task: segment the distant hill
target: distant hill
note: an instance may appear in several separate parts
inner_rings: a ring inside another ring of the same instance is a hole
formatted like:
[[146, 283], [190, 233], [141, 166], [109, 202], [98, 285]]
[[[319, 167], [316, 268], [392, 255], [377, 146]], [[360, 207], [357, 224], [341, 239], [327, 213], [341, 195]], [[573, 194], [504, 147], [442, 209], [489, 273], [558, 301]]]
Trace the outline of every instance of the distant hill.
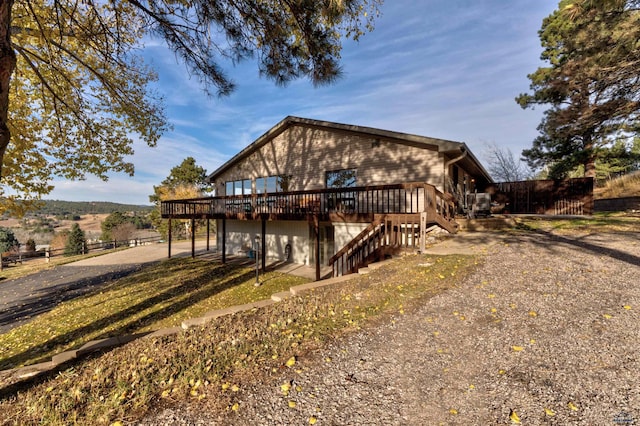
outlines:
[[135, 205], [96, 201], [88, 202], [78, 202], [55, 200], [43, 200], [43, 207], [34, 212], [35, 214], [61, 216], [76, 215], [99, 214], [109, 214], [116, 211], [123, 212], [137, 212], [146, 213], [151, 211], [156, 207], [147, 205]]

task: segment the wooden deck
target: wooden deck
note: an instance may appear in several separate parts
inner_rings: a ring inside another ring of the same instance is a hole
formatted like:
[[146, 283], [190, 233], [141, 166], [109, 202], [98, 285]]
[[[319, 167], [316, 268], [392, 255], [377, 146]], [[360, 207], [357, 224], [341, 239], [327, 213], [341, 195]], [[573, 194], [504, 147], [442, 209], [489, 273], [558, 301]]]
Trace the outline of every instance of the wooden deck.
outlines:
[[[454, 219], [455, 205], [453, 198], [439, 191], [432, 185], [416, 182], [403, 184], [258, 194], [212, 197], [165, 201], [161, 203], [162, 218], [170, 219], [222, 219], [222, 258], [225, 262], [225, 220], [254, 220], [262, 222], [262, 264], [265, 265], [265, 221], [290, 220], [305, 220], [313, 226], [316, 246], [315, 252], [319, 254], [319, 222], [370, 223], [367, 228], [333, 256], [328, 266], [332, 267], [334, 276], [354, 272], [374, 256], [380, 257], [395, 249], [423, 247], [428, 228], [436, 225], [452, 233], [457, 232], [457, 225]], [[316, 278], [320, 280], [320, 261], [316, 258]]]
[[423, 183], [406, 183], [404, 184], [301, 191], [199, 198], [191, 199], [163, 201], [161, 205], [162, 218], [185, 219], [226, 219], [249, 220], [307, 220], [314, 218], [321, 221], [340, 222], [371, 222], [376, 214], [418, 214], [426, 212], [430, 221], [436, 222], [438, 217], [444, 220], [443, 224], [453, 219], [454, 211], [453, 200], [443, 194], [431, 185]]

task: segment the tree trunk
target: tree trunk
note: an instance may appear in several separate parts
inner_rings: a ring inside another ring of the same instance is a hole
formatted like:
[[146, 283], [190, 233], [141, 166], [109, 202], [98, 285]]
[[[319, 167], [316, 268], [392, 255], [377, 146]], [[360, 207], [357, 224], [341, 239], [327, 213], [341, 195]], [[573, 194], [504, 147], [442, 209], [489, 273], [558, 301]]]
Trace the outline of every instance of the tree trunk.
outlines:
[[595, 162], [596, 159], [594, 146], [591, 135], [587, 135], [584, 139], [584, 149], [586, 154], [586, 158], [584, 164], [584, 177], [590, 177], [595, 179], [596, 175], [596, 171]]
[[10, 131], [8, 125], [9, 96], [10, 80], [16, 65], [16, 55], [11, 43], [11, 11], [14, 1], [12, 0], [2, 0], [0, 3], [0, 182], [2, 178], [2, 166], [5, 153], [10, 142]]

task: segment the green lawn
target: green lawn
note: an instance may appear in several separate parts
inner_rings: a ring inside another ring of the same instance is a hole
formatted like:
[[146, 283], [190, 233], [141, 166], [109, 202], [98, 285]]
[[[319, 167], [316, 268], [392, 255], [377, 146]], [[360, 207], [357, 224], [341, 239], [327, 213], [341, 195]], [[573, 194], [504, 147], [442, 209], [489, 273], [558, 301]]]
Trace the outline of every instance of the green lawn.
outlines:
[[180, 325], [183, 320], [200, 316], [212, 310], [269, 298], [272, 294], [306, 282], [306, 279], [275, 272], [270, 272], [261, 276], [262, 286], [255, 287], [255, 269], [219, 264], [197, 258], [168, 260], [110, 284], [93, 293], [61, 304], [51, 311], [39, 316], [32, 321], [0, 336], [0, 370], [42, 361], [59, 352], [78, 347], [91, 340]]

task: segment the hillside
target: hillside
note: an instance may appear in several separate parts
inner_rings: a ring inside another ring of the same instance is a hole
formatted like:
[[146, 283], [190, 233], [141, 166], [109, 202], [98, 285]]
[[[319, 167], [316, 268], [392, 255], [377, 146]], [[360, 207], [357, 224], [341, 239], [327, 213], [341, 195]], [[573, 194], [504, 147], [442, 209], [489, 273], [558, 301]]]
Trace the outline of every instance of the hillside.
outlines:
[[43, 200], [43, 207], [33, 213], [37, 214], [57, 216], [77, 215], [81, 216], [95, 214], [109, 214], [116, 211], [123, 212], [149, 212], [153, 210], [155, 206], [145, 205], [135, 205], [96, 201], [86, 202], [76, 202], [56, 200]]
[[12, 229], [18, 241], [24, 242], [31, 238], [39, 245], [49, 244], [56, 233], [70, 229], [76, 223], [85, 233], [88, 240], [98, 239], [102, 233], [101, 226], [102, 222], [113, 212], [119, 212], [133, 216], [137, 228], [136, 235], [140, 237], [148, 237], [149, 231], [156, 235], [155, 231], [150, 231], [151, 225], [148, 215], [156, 208], [152, 206], [134, 205], [108, 202], [75, 202], [55, 200], [43, 200], [43, 206], [38, 210], [30, 212], [24, 218], [16, 218], [4, 216], [0, 218], [0, 227]]
[[634, 172], [609, 181], [602, 187], [594, 189], [594, 197], [598, 199], [630, 197], [640, 196], [640, 171]]

